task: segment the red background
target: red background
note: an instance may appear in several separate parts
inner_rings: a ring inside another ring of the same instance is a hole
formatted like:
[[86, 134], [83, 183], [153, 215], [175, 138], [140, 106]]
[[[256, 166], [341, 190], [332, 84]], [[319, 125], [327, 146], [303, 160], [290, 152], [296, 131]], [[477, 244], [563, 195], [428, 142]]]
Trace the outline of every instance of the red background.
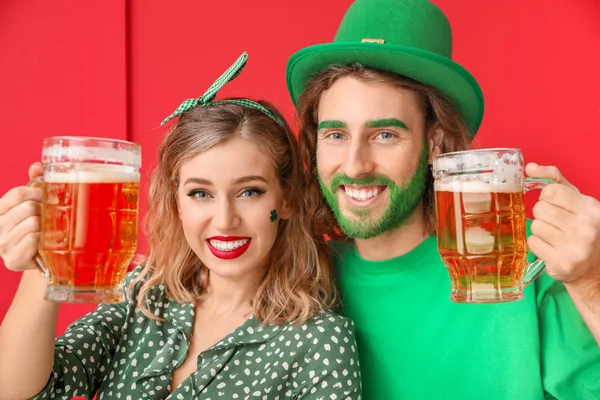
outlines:
[[[310, 0], [296, 1], [268, 0], [192, 1], [130, 0], [122, 2], [83, 2], [75, 0], [0, 1], [0, 115], [3, 140], [0, 145], [0, 194], [27, 181], [27, 166], [39, 159], [42, 138], [57, 135], [87, 135], [128, 139], [143, 144], [143, 188], [150, 168], [156, 164], [156, 149], [165, 131], [158, 124], [186, 98], [197, 97], [244, 51], [249, 52], [249, 62], [243, 74], [225, 88], [219, 96], [240, 95], [271, 100], [289, 119], [293, 118], [293, 108], [285, 86], [285, 67], [288, 57], [301, 47], [331, 40], [350, 0]], [[486, 147], [516, 147], [523, 148], [526, 160], [559, 167], [565, 176], [585, 193], [600, 198], [596, 148], [600, 124], [600, 2], [596, 0], [556, 0], [548, 3], [535, 0], [507, 0], [500, 2], [473, 0], [433, 0], [447, 15], [454, 30], [454, 59], [468, 68], [481, 84], [486, 100], [486, 112], [476, 144]], [[6, 313], [21, 276], [0, 266], [0, 319]], [[92, 306], [62, 305], [57, 333]]]

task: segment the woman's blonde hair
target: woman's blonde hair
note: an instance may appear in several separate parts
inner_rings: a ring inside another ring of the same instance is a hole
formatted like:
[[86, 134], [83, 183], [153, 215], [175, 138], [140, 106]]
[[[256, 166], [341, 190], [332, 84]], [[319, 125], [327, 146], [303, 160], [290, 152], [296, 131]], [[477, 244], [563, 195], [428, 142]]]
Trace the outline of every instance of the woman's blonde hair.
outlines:
[[[333, 238], [348, 239], [341, 230], [332, 211], [328, 206], [323, 196], [318, 182], [316, 152], [319, 102], [323, 93], [342, 77], [352, 77], [368, 83], [384, 83], [413, 92], [425, 116], [425, 138], [429, 138], [440, 127], [444, 132], [442, 153], [469, 149], [470, 139], [473, 135], [450, 99], [433, 87], [394, 73], [372, 69], [356, 63], [346, 65], [331, 65], [306, 84], [297, 102], [297, 113], [299, 129], [299, 141], [301, 157], [307, 169], [309, 208], [320, 231]], [[429, 169], [423, 199], [425, 218], [428, 228], [431, 232], [435, 227], [435, 216], [433, 192], [433, 176]]]
[[331, 263], [324, 240], [317, 232], [307, 208], [306, 180], [299, 154], [298, 144], [281, 114], [268, 102], [259, 102], [279, 118], [281, 125], [261, 111], [229, 103], [221, 103], [206, 107], [198, 107], [184, 113], [168, 133], [159, 148], [158, 165], [151, 174], [146, 231], [151, 253], [140, 275], [133, 283], [143, 280], [138, 296], [138, 303], [144, 314], [153, 319], [159, 319], [150, 311], [148, 296], [150, 290], [157, 285], [164, 285], [168, 298], [180, 303], [194, 302], [206, 291], [210, 272], [192, 250], [185, 239], [176, 202], [179, 175], [182, 164], [205, 151], [235, 137], [244, 138], [259, 146], [270, 159], [278, 177], [284, 196], [292, 211], [290, 219], [279, 221], [278, 234], [271, 251], [268, 268], [253, 300], [254, 315], [260, 322], [278, 324], [294, 321], [300, 324], [317, 312], [336, 306], [337, 292], [332, 278]]

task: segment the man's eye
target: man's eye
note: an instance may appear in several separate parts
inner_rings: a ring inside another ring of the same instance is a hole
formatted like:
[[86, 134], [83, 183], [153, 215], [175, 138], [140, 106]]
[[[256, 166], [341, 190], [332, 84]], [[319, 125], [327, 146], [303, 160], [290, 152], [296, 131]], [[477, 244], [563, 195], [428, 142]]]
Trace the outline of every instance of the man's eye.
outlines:
[[330, 134], [330, 136], [332, 139], [339, 140], [343, 139], [343, 134], [340, 132], [334, 132]]
[[392, 139], [394, 135], [393, 134], [393, 133], [386, 131], [382, 132], [381, 132], [375, 137], [377, 138], [387, 140]]

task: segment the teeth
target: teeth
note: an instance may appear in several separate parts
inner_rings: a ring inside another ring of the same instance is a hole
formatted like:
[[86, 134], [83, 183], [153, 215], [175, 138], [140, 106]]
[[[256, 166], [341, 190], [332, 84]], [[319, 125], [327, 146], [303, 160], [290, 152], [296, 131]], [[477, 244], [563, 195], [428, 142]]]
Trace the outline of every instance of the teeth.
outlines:
[[366, 189], [351, 189], [347, 187], [345, 187], [345, 191], [346, 195], [354, 199], [363, 201], [374, 197], [378, 195], [380, 191], [378, 188], [371, 189], [367, 191]]
[[230, 251], [238, 248], [246, 244], [249, 240], [250, 239], [243, 239], [245, 240], [231, 241], [227, 241], [227, 242], [216, 240], [211, 240], [209, 241], [211, 245], [219, 250], [224, 251]]

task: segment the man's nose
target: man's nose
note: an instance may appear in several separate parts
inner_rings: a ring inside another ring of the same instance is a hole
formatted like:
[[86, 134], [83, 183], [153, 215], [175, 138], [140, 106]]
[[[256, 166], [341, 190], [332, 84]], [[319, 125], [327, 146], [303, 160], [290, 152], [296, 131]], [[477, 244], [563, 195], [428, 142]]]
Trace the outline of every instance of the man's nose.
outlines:
[[373, 173], [375, 166], [371, 149], [370, 149], [368, 144], [354, 139], [348, 146], [348, 153], [344, 164], [342, 170], [343, 173], [350, 178], [357, 179]]

